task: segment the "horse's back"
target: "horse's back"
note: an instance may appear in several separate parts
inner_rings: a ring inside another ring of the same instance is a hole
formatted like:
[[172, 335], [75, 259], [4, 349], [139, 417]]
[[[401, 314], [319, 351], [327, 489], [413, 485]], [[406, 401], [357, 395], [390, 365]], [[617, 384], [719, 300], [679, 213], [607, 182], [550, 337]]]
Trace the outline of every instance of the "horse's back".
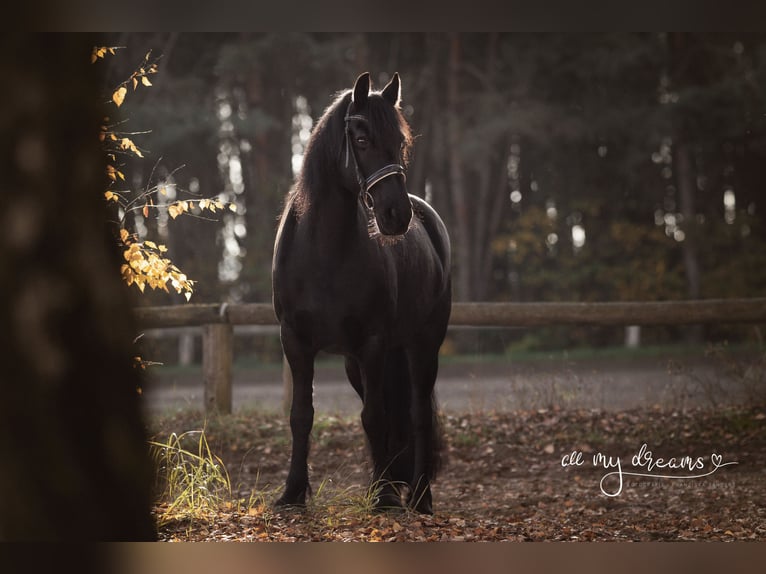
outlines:
[[448, 305], [451, 300], [451, 282], [450, 278], [451, 260], [451, 250], [449, 234], [443, 221], [437, 212], [424, 200], [414, 195], [410, 195], [413, 211], [413, 216], [422, 227], [428, 238], [430, 246], [438, 261], [437, 285], [435, 285], [435, 292], [439, 294], [436, 298], [438, 302], [447, 299]]
[[417, 196], [409, 194], [413, 209], [413, 216], [419, 219], [428, 235], [445, 271], [449, 271], [451, 263], [451, 252], [449, 236], [445, 225], [443, 221], [436, 211], [423, 199]]

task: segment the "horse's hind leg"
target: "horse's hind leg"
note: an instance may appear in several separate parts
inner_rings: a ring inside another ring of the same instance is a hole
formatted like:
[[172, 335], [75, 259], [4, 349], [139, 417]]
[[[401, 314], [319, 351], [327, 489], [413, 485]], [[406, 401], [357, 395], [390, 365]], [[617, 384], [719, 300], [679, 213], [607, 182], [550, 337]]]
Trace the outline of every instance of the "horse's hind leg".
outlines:
[[424, 336], [412, 344], [408, 350], [411, 385], [411, 411], [414, 440], [414, 467], [410, 485], [409, 505], [419, 513], [433, 514], [430, 481], [435, 475], [438, 464], [439, 450], [435, 405], [433, 394], [438, 368], [438, 353], [440, 338]]
[[275, 503], [275, 507], [305, 506], [306, 498], [310, 493], [308, 470], [309, 436], [313, 425], [313, 393], [314, 353], [301, 342], [291, 329], [283, 324], [281, 334], [283, 349], [292, 372], [293, 384], [290, 417], [290, 425], [292, 437], [292, 449], [290, 465], [284, 493]]
[[353, 357], [347, 356], [345, 359], [345, 370], [350, 383], [361, 399], [364, 400], [364, 395], [361, 371], [360, 370], [359, 363]]

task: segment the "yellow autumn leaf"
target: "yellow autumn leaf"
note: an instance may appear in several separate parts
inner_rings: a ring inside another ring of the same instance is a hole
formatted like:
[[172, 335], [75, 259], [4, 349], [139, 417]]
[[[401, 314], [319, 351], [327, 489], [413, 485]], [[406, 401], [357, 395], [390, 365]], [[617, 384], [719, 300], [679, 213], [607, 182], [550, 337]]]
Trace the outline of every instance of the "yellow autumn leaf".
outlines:
[[148, 240], [144, 242], [144, 245], [153, 249], [157, 249], [157, 245], [153, 242]]
[[128, 231], [126, 229], [122, 228], [121, 230], [120, 228], [120, 238], [123, 243], [126, 243], [128, 239], [129, 235]]
[[146, 76], [142, 76], [141, 81], [143, 85], [148, 87], [152, 85], [148, 78]]
[[168, 212], [172, 219], [174, 219], [178, 217], [178, 216], [181, 212], [179, 208], [176, 204], [170, 204], [168, 207]]
[[117, 106], [121, 106], [124, 100], [127, 90], [124, 86], [119, 87], [113, 94], [112, 99]]
[[164, 253], [168, 251], [167, 247], [164, 245], [160, 244], [159, 246], [158, 244], [158, 250], [160, 253]]
[[229, 206], [230, 211], [235, 212], [237, 212], [237, 205], [233, 203], [232, 202]]
[[92, 52], [91, 61], [93, 63], [95, 63], [99, 58], [103, 58], [106, 52], [107, 48], [105, 47], [94, 47]]
[[133, 76], [132, 81], [134, 91], [137, 88], [138, 82], [137, 78]]

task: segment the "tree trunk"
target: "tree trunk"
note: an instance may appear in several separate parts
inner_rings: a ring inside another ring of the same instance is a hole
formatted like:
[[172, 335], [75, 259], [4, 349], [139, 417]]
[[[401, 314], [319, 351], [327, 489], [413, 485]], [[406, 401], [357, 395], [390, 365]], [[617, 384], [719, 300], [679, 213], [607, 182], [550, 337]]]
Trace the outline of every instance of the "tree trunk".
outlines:
[[[689, 147], [684, 141], [675, 143], [675, 170], [679, 193], [680, 209], [683, 219], [681, 227], [684, 231], [685, 236], [681, 245], [689, 299], [699, 299], [701, 294], [701, 276], [698, 253], [698, 235], [696, 231], [696, 204], [695, 200], [696, 188], [696, 178]], [[691, 343], [701, 343], [703, 336], [702, 325], [690, 325], [686, 331], [686, 340]]]
[[[3, 359], [0, 408], [0, 540], [150, 540], [156, 537], [151, 511], [151, 466], [140, 413], [139, 374], [132, 365], [134, 328], [127, 289], [119, 277], [120, 256], [107, 226], [104, 198], [105, 158], [97, 137], [103, 116], [95, 65], [89, 62], [95, 38], [82, 35], [3, 36], [0, 42], [0, 73], [9, 81], [0, 94], [0, 170], [1, 224], [0, 243], [0, 297], [6, 308], [0, 316], [0, 349]], [[95, 571], [85, 551], [80, 572]]]
[[[471, 261], [472, 265], [472, 297], [478, 300], [485, 300], [489, 292], [489, 288], [492, 278], [492, 265], [493, 261], [492, 240], [498, 232], [506, 196], [508, 146], [504, 136], [498, 136], [489, 142], [483, 156], [483, 163], [477, 163], [480, 167], [480, 171], [477, 175], [480, 184], [478, 200], [474, 202], [474, 224]], [[488, 36], [485, 75], [486, 91], [499, 100], [495, 81], [497, 61], [498, 33], [492, 33]]]
[[680, 211], [683, 217], [682, 227], [685, 233], [684, 241], [682, 242], [683, 258], [689, 298], [698, 299], [701, 293], [701, 287], [700, 268], [698, 254], [698, 237], [695, 231], [696, 209], [695, 195], [696, 191], [696, 177], [692, 161], [689, 145], [682, 141], [675, 144], [675, 169], [680, 201]]
[[459, 102], [460, 38], [459, 34], [453, 32], [450, 36], [450, 46], [448, 66], [447, 101], [447, 153], [449, 168], [449, 188], [452, 199], [453, 219], [455, 225], [454, 242], [456, 259], [454, 263], [456, 294], [456, 300], [470, 300], [472, 295], [470, 275], [471, 269], [470, 231], [469, 218], [463, 174], [462, 157], [460, 150]]
[[[696, 175], [694, 167], [691, 146], [687, 133], [686, 124], [688, 120], [683, 115], [681, 111], [677, 111], [674, 119], [673, 148], [674, 152], [673, 165], [678, 192], [680, 212], [683, 217], [681, 228], [685, 235], [681, 245], [689, 299], [699, 299], [701, 292], [701, 275], [698, 252], [699, 237], [696, 228]], [[686, 34], [674, 33], [671, 37], [669, 66], [674, 90], [679, 91], [692, 81], [688, 77], [690, 47]], [[686, 337], [689, 342], [697, 343], [702, 340], [702, 326], [695, 325], [688, 328]]]

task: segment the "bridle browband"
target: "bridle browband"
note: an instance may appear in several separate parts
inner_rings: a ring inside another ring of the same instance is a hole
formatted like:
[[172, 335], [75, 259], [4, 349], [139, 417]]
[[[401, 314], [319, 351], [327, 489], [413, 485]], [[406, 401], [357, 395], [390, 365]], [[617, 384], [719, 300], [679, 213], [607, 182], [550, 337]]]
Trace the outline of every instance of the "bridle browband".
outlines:
[[406, 175], [405, 168], [399, 164], [389, 164], [381, 168], [365, 178], [360, 169], [356, 156], [356, 152], [352, 149], [350, 127], [350, 121], [355, 119], [367, 122], [367, 118], [360, 115], [351, 115], [350, 112], [353, 100], [348, 105], [344, 119], [345, 123], [345, 166], [348, 167], [349, 155], [353, 158], [356, 176], [360, 189], [359, 197], [364, 206], [371, 212], [374, 206], [374, 202], [372, 196], [369, 192], [372, 187], [384, 179], [394, 175], [401, 175], [406, 181]]

